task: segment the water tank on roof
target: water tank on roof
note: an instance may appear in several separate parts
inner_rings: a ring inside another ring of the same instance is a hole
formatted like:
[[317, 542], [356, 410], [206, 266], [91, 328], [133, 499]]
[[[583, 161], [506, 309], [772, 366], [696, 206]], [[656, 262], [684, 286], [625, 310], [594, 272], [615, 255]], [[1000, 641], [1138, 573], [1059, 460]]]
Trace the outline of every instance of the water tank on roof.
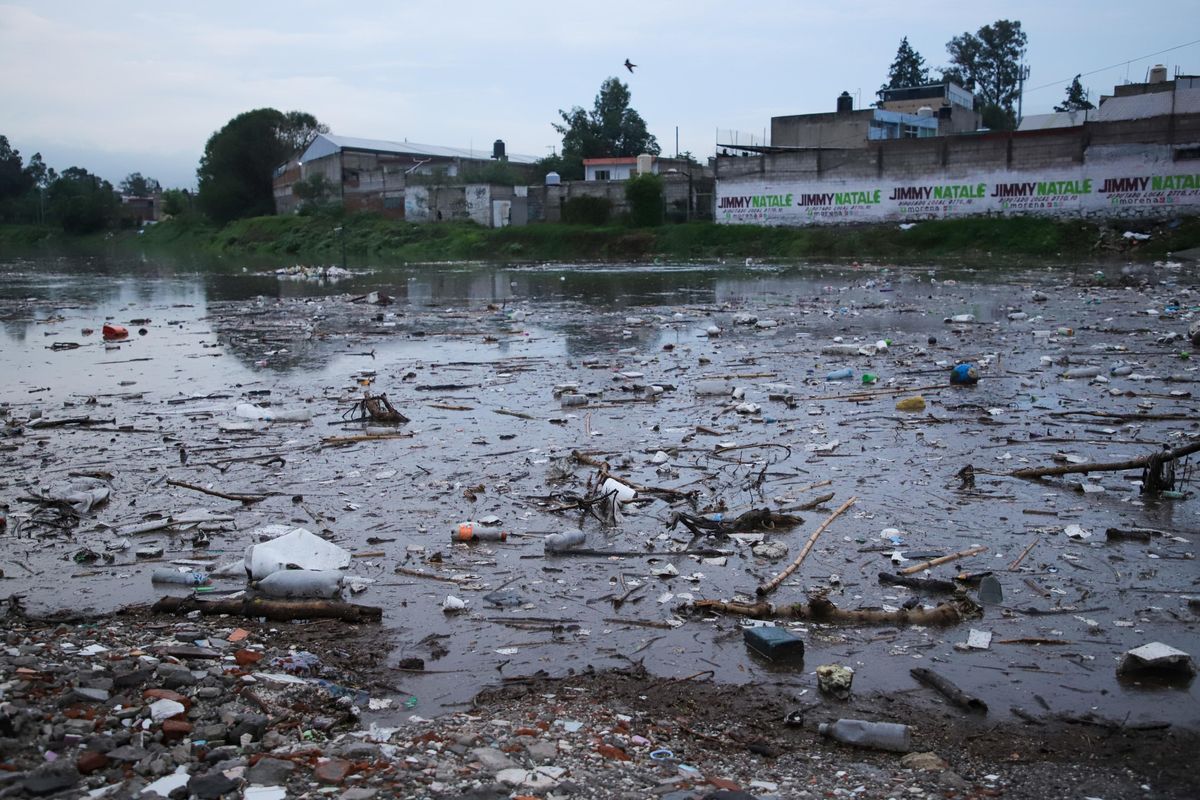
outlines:
[[917, 116], [922, 117], [934, 117], [934, 110], [929, 106], [921, 106], [917, 111]]
[[499, 160], [505, 160], [506, 156], [505, 151], [505, 144], [503, 140], [497, 138], [493, 145], [492, 159]]
[[853, 109], [853, 98], [847, 91], [843, 91], [837, 98], [837, 113], [850, 113]]
[[559, 173], [552, 171], [545, 175], [545, 185], [550, 186], [557, 186], [561, 184], [561, 178]]
[[637, 173], [638, 175], [647, 174], [652, 172], [653, 156], [649, 154], [641, 154], [637, 156], [636, 167]]
[[1162, 83], [1167, 81], [1167, 70], [1165, 66], [1161, 64], [1159, 64], [1152, 67], [1149, 72], [1149, 83]]

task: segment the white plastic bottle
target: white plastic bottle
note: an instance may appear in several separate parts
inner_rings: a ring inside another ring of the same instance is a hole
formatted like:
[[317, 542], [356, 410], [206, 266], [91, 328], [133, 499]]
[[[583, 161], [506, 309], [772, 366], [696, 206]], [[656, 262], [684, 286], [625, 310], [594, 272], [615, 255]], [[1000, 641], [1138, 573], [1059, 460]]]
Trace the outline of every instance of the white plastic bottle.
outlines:
[[557, 533], [548, 534], [544, 540], [544, 547], [547, 552], [558, 552], [576, 548], [584, 544], [586, 536], [581, 530], [576, 529]]
[[328, 570], [281, 570], [267, 576], [255, 584], [258, 592], [268, 597], [283, 598], [332, 598], [337, 597], [342, 586], [344, 574], [338, 571]]
[[912, 748], [909, 727], [901, 724], [848, 719], [840, 719], [833, 724], [823, 723], [818, 726], [820, 734], [833, 738], [844, 743], [862, 747], [867, 747], [900, 752], [907, 752]]

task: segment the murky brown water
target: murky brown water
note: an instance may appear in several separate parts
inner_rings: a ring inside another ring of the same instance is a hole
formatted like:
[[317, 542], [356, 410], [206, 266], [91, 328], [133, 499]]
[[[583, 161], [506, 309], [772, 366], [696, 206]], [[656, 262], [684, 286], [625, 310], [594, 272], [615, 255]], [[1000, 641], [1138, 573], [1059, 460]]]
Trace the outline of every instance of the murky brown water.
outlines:
[[[337, 283], [285, 280], [234, 264], [192, 264], [156, 259], [41, 257], [0, 261], [0, 363], [9, 418], [83, 416], [116, 420], [93, 429], [65, 425], [5, 438], [0, 495], [14, 521], [35, 508], [20, 498], [79, 472], [112, 471], [112, 498], [65, 534], [27, 520], [5, 532], [0, 597], [22, 594], [29, 610], [110, 609], [159, 597], [148, 576], [163, 563], [135, 559], [135, 549], [160, 544], [166, 558], [236, 560], [257, 526], [282, 522], [330, 532], [333, 540], [359, 555], [351, 570], [376, 582], [353, 600], [383, 606], [401, 657], [424, 657], [429, 672], [396, 677], [424, 717], [466, 701], [478, 687], [509, 676], [643, 663], [657, 674], [685, 676], [712, 669], [718, 680], [772, 682], [813, 694], [817, 664], [850, 664], [860, 690], [916, 691], [908, 669], [929, 666], [985, 700], [1002, 716], [1010, 706], [1197, 725], [1197, 688], [1144, 688], [1116, 681], [1115, 666], [1124, 650], [1158, 640], [1200, 656], [1197, 616], [1186, 602], [1197, 587], [1195, 482], [1185, 483], [1183, 499], [1146, 499], [1137, 492], [1138, 472], [1091, 474], [1085, 494], [1076, 478], [1034, 482], [987, 474], [1066, 458], [1113, 462], [1195, 439], [1197, 362], [1178, 358], [1186, 342], [1157, 340], [1185, 330], [1200, 301], [1194, 268], [1147, 268], [1145, 289], [1126, 289], [1119, 268], [1006, 269], [661, 264], [506, 268], [457, 264], [375, 270]], [[988, 552], [933, 571], [946, 580], [961, 570], [995, 570], [1005, 601], [954, 630], [799, 626], [808, 648], [803, 668], [778, 668], [747, 653], [736, 620], [676, 613], [688, 599], [745, 597], [793, 558], [816, 525], [851, 494], [858, 502], [826, 531], [801, 569], [771, 599], [800, 601], [806, 588], [829, 587], [839, 607], [898, 607], [912, 593], [877, 583], [893, 552], [945, 554], [982, 543]], [[690, 544], [688, 532], [665, 526], [673, 510], [794, 506], [828, 491], [836, 496], [792, 531], [767, 535], [789, 549], [783, 561], [766, 561], [735, 540], [698, 542], [728, 552], [724, 565], [666, 552]], [[564, 481], [549, 482], [573, 449], [610, 461], [614, 473], [641, 484], [696, 492], [696, 508], [655, 499], [628, 507], [618, 526], [545, 510], [551, 492], [583, 493], [594, 470], [580, 466]], [[342, 418], [368, 382], [411, 418], [401, 438], [324, 447], [321, 439], [363, 432]], [[113, 530], [196, 507], [231, 514], [203, 550], [193, 550], [191, 535], [134, 535], [125, 551]], [[880, 376], [874, 389], [925, 388], [926, 413], [898, 413], [894, 393], [847, 401], [856, 385], [823, 379], [841, 366]], [[277, 407], [310, 409], [313, 422], [224, 432], [238, 404], [268, 399]], [[541, 535], [582, 523], [590, 547], [648, 553], [644, 556], [544, 556]], [[503, 545], [449, 546], [451, 526], [492, 514], [513, 534]], [[696, 395], [696, 381], [726, 375], [762, 412], [740, 415], [725, 398]], [[271, 497], [249, 507], [168, 485], [167, 479]], [[1171, 533], [1147, 543], [1105, 544], [1110, 527], [1154, 527]], [[956, 359], [974, 359], [983, 378], [974, 388], [945, 387], [948, 370]], [[872, 356], [823, 355], [836, 336], [863, 346], [889, 338], [891, 347]], [[591, 396], [586, 407], [562, 408], [551, 389], [571, 381]], [[107, 317], [132, 329], [130, 340], [106, 349], [98, 331]], [[1061, 379], [1064, 368], [1098, 366], [1107, 382]], [[970, 627], [993, 633], [990, 650], [962, 651]], [[960, 489], [956, 473], [969, 462], [979, 473], [975, 491]], [[463, 580], [461, 586], [393, 571], [397, 565]], [[468, 600], [467, 613], [448, 617], [441, 608], [448, 593]], [[75, 562], [84, 547], [113, 554], [114, 564]], [[348, 302], [372, 290], [395, 298], [387, 307]], [[521, 604], [498, 608], [483, 597], [500, 586]], [[739, 313], [777, 321], [775, 328], [734, 324]], [[902, 545], [885, 549], [884, 528], [901, 529]], [[1056, 646], [1001, 642], [1026, 638], [1061, 640]], [[648, 383], [665, 387], [656, 400], [634, 388]], [[974, 314], [974, 325], [942, 322], [956, 314]], [[1133, 366], [1132, 375], [1107, 377], [1118, 362]], [[217, 589], [240, 589], [241, 580], [218, 579]], [[658, 449], [671, 454], [665, 467], [651, 462]], [[610, 600], [639, 585], [618, 610]], [[1067, 538], [1072, 523], [1091, 537]], [[1040, 335], [1064, 326], [1075, 335]], [[1032, 543], [1018, 570], [1008, 567]]]

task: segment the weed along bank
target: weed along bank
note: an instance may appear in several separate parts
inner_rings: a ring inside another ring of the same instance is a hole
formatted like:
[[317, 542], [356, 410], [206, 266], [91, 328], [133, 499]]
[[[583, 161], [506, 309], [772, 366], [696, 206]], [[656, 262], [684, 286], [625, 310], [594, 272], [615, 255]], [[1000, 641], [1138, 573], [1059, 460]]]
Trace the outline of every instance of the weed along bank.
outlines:
[[833, 140], [838, 146], [810, 145], [808, 137], [778, 124], [779, 119], [804, 121], [804, 117], [772, 119], [776, 144], [749, 147], [723, 146], [716, 160], [715, 218], [718, 223], [787, 226], [819, 224], [899, 222], [977, 216], [1035, 215], [1060, 219], [1111, 220], [1161, 220], [1200, 214], [1200, 90], [1193, 82], [1171, 88], [1175, 103], [1163, 113], [1127, 104], [1125, 97], [1108, 98], [1094, 119], [1065, 127], [1008, 131], [953, 132], [936, 136], [854, 140], [846, 136]]

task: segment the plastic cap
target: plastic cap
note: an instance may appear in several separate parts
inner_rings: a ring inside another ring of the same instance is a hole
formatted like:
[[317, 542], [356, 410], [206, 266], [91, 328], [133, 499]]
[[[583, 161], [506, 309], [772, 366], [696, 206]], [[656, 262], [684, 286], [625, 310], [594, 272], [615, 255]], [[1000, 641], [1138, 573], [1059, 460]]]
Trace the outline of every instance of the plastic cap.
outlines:
[[830, 724], [826, 723], [820, 723], [818, 726], [818, 732], [822, 735], [827, 735], [830, 728]]

